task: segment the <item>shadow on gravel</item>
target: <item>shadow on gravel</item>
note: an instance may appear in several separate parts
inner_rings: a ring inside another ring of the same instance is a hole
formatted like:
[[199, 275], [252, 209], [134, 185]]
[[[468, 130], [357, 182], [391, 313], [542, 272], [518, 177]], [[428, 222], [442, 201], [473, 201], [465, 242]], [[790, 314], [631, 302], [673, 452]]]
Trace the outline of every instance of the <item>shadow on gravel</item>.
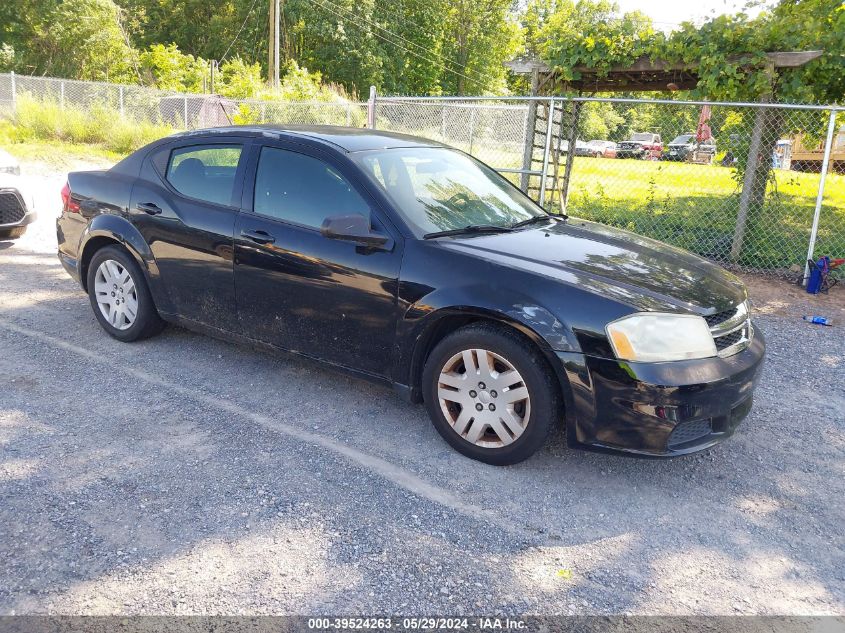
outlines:
[[[125, 613], [253, 612], [540, 613], [626, 612], [671, 613], [802, 613], [843, 610], [843, 418], [839, 393], [809, 398], [804, 368], [813, 360], [788, 353], [791, 332], [775, 320], [762, 322], [774, 351], [752, 414], [732, 440], [706, 453], [669, 461], [647, 461], [568, 450], [560, 432], [537, 457], [514, 467], [496, 468], [472, 462], [451, 451], [433, 430], [422, 407], [406, 404], [387, 389], [341, 375], [302, 359], [266, 355], [173, 328], [151, 341], [126, 346], [110, 339], [97, 327], [86, 298], [71, 280], [53, 282], [54, 265], [2, 264], [0, 277], [0, 529], [0, 612]], [[209, 401], [212, 397], [395, 466], [388, 475], [327, 445], [304, 442]], [[10, 331], [3, 322], [51, 336], [98, 355], [99, 362], [44, 339]], [[194, 398], [122, 371], [132, 367], [203, 396]], [[832, 353], [828, 339], [807, 343], [806, 354]], [[44, 287], [61, 296], [26, 295]], [[417, 480], [433, 489], [416, 495]]]

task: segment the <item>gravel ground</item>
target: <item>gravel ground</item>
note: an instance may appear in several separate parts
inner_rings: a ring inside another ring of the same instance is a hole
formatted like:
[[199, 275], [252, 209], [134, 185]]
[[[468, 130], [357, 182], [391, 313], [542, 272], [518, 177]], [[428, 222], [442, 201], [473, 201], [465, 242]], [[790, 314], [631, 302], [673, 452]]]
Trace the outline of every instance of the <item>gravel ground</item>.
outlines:
[[316, 613], [403, 614], [845, 614], [845, 558], [843, 554], [845, 473], [845, 338], [842, 327], [824, 328], [801, 322], [801, 313], [843, 314], [843, 294], [814, 300], [780, 283], [751, 281], [757, 323], [769, 339], [769, 358], [753, 412], [731, 440], [703, 454], [667, 461], [648, 461], [568, 450], [559, 432], [539, 455], [520, 465], [499, 469], [462, 458], [437, 437], [422, 407], [407, 404], [392, 392], [298, 359], [275, 357], [170, 327], [156, 339], [128, 346], [111, 339], [96, 324], [86, 297], [62, 270], [55, 256], [54, 221], [62, 175], [38, 163], [23, 166], [38, 185], [39, 222], [18, 242], [0, 242], [0, 614], [312, 614]]

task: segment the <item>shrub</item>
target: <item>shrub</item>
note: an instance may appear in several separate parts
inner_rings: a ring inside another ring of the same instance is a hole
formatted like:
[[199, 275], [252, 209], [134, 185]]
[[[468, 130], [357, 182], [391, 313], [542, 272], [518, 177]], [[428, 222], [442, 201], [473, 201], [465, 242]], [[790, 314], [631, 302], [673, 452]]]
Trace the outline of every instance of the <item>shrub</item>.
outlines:
[[68, 107], [63, 108], [57, 103], [50, 101], [39, 101], [28, 95], [20, 95], [11, 122], [14, 127], [14, 136], [17, 141], [38, 140], [55, 140], [99, 145], [105, 149], [122, 154], [126, 154], [152, 141], [172, 133], [172, 127], [159, 123], [140, 122], [120, 117], [119, 112], [102, 105], [95, 105], [86, 111]]

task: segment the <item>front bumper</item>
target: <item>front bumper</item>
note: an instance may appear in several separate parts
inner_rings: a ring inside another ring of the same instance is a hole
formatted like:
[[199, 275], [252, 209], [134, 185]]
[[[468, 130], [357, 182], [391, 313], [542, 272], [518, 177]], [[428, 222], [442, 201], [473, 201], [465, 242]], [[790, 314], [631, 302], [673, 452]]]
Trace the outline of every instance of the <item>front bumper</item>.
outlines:
[[657, 457], [677, 456], [705, 449], [731, 436], [751, 409], [753, 392], [760, 379], [765, 351], [765, 341], [758, 328], [748, 348], [730, 357], [660, 363], [638, 363], [599, 358], [570, 352], [557, 353], [566, 374], [568, 394], [566, 419], [569, 444], [575, 447]]
[[616, 154], [618, 158], [623, 158], [642, 157], [645, 152], [644, 148], [627, 148], [623, 149], [617, 149]]
[[663, 160], [676, 161], [682, 161], [686, 160], [687, 156], [690, 152], [687, 148], [670, 148], [664, 152], [662, 156]]
[[32, 223], [36, 220], [36, 215], [35, 211], [29, 209], [20, 192], [14, 188], [0, 188], [0, 230], [5, 230], [12, 229], [28, 225]]

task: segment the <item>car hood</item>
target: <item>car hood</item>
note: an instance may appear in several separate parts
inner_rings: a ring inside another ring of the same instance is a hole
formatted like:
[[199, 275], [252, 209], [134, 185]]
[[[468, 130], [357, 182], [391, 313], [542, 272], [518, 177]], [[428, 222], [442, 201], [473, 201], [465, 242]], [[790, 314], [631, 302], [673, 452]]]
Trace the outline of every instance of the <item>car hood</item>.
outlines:
[[566, 222], [551, 221], [547, 226], [533, 227], [508, 233], [459, 237], [441, 241], [443, 246], [504, 265], [553, 278], [625, 303], [639, 310], [656, 311], [665, 310], [709, 314], [731, 309], [747, 298], [746, 289], [739, 279], [722, 268], [695, 255], [669, 245], [622, 230], [578, 219], [571, 218]]

